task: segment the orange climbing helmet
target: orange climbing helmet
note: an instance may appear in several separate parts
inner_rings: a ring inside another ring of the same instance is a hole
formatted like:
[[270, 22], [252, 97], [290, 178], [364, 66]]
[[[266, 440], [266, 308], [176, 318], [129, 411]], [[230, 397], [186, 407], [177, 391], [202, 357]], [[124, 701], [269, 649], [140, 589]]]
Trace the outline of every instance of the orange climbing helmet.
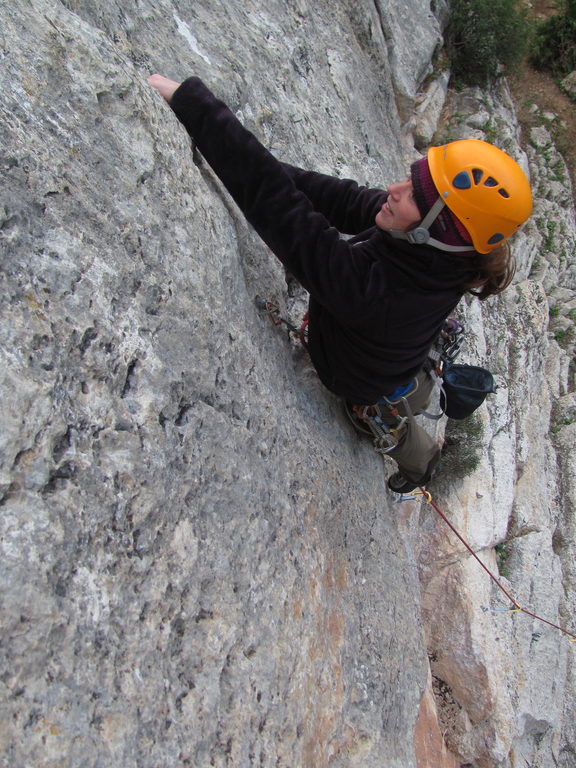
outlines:
[[523, 170], [508, 154], [491, 144], [477, 139], [464, 139], [429, 149], [427, 158], [432, 179], [441, 199], [467, 230], [477, 251], [481, 253], [488, 253], [517, 231], [528, 219], [532, 210], [532, 198], [529, 182]]
[[504, 152], [493, 145], [477, 139], [464, 139], [429, 149], [427, 156], [413, 163], [410, 169], [415, 201], [422, 217], [421, 222], [409, 231], [389, 230], [392, 236], [417, 244], [427, 244], [441, 250], [452, 252], [476, 252], [487, 254], [517, 231], [530, 216], [532, 209], [532, 198], [528, 179], [518, 164]]

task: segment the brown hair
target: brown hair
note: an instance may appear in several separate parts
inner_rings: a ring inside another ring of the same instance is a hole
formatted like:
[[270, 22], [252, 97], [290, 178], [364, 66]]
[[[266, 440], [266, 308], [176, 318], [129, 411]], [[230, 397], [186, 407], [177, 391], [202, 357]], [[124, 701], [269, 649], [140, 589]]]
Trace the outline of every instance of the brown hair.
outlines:
[[473, 278], [464, 285], [464, 290], [476, 296], [481, 300], [485, 300], [488, 296], [499, 294], [509, 286], [515, 274], [516, 265], [508, 243], [504, 243], [487, 254], [478, 254], [476, 260], [477, 271]]

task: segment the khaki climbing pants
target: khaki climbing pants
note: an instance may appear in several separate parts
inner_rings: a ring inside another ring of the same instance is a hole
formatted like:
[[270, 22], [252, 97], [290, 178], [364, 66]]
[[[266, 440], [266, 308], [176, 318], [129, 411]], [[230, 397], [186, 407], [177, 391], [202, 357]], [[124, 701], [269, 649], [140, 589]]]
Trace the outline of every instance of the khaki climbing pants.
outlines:
[[[386, 454], [397, 462], [399, 470], [406, 479], [418, 484], [424, 484], [430, 479], [429, 474], [440, 458], [440, 448], [434, 439], [408, 414], [402, 400], [393, 402], [401, 417], [408, 416], [407, 420], [398, 430], [397, 435], [399, 440], [398, 445]], [[405, 397], [412, 412], [427, 409], [434, 386], [434, 382], [431, 376], [424, 371], [420, 371], [416, 378], [417, 386]], [[380, 410], [383, 421], [393, 429], [399, 424], [397, 418], [385, 408], [381, 406]]]

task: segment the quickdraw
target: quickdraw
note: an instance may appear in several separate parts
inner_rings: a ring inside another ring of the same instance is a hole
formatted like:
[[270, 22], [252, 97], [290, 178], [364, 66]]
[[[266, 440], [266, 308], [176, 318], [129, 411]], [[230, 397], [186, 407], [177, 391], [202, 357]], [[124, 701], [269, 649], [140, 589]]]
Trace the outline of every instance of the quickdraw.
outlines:
[[345, 409], [347, 414], [356, 428], [358, 428], [358, 420], [365, 424], [368, 429], [362, 430], [367, 434], [371, 434], [373, 438], [373, 444], [377, 453], [384, 455], [388, 453], [398, 445], [398, 431], [406, 420], [406, 416], [402, 418], [396, 413], [399, 422], [397, 426], [393, 428], [389, 427], [382, 418], [379, 405], [371, 406], [350, 406], [346, 402]]
[[287, 327], [290, 334], [299, 339], [302, 344], [306, 347], [308, 343], [308, 312], [304, 316], [301, 325], [298, 327], [281, 315], [279, 307], [274, 303], [259, 296], [255, 296], [255, 303], [258, 313], [262, 317], [269, 317], [273, 324], [279, 326], [283, 324]]

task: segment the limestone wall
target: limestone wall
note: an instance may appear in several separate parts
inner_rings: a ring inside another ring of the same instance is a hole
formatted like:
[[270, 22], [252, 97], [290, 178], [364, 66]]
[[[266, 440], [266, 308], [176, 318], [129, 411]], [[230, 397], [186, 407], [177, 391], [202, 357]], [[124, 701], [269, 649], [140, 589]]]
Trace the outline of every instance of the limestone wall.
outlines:
[[414, 765], [413, 730], [426, 672], [415, 563], [385, 502], [382, 466], [369, 446], [358, 442], [335, 400], [318, 384], [302, 353], [255, 311], [256, 293], [282, 300], [287, 288], [279, 265], [242, 222], [214, 180], [193, 163], [186, 134], [144, 78], [156, 70], [176, 79], [200, 73], [281, 158], [379, 183], [404, 173], [398, 117], [378, 13], [370, 3], [350, 9], [348, 3], [67, 3], [38, 0], [12, 3], [3, 13], [2, 112], [2, 370], [0, 487], [2, 516], [2, 753], [10, 766], [341, 765]]
[[[558, 335], [558, 328], [572, 328], [570, 309], [576, 295], [576, 235], [574, 201], [568, 171], [544, 126], [521, 136], [506, 86], [487, 93], [471, 89], [450, 96], [437, 137], [446, 140], [469, 136], [498, 141], [529, 171], [535, 198], [534, 216], [514, 243], [517, 272], [514, 284], [498, 298], [481, 305], [473, 299], [461, 303], [460, 314], [470, 332], [460, 359], [486, 366], [496, 373], [498, 390], [476, 414], [481, 430], [472, 430], [462, 442], [476, 445], [479, 467], [462, 478], [448, 476], [455, 457], [446, 456], [443, 477], [437, 479], [435, 489], [451, 519], [522, 607], [574, 632], [575, 591], [574, 586], [574, 332]], [[432, 672], [446, 738], [465, 763], [477, 766], [572, 766], [574, 762], [574, 645], [567, 636], [525, 615], [505, 613], [512, 606], [446, 528], [428, 515], [418, 529], [423, 612]]]
[[[574, 692], [573, 649], [551, 631], [482, 610], [500, 605], [481, 573], [455, 548], [429, 510], [414, 503], [393, 506], [384, 491], [390, 470], [347, 424], [339, 403], [318, 383], [303, 351], [256, 311], [253, 298], [260, 293], [296, 313], [303, 296], [290, 297], [282, 269], [243, 221], [205, 165], [195, 163], [183, 128], [144, 79], [155, 70], [177, 80], [198, 73], [281, 159], [382, 186], [403, 176], [416, 151], [438, 118], [447, 80], [441, 76], [426, 94], [418, 92], [440, 40], [446, 3], [401, 3], [289, 0], [224, 2], [14, 0], [2, 14], [1, 65], [0, 340], [1, 711], [0, 748], [6, 766], [239, 766], [423, 768], [425, 736], [427, 723], [446, 765], [521, 766], [523, 758], [569, 767]], [[540, 530], [513, 540], [509, 575], [527, 604], [569, 623], [573, 590], [574, 467], [571, 459], [573, 388], [568, 356], [547, 333], [551, 271], [546, 279], [533, 265], [544, 236], [536, 224], [525, 232], [518, 284], [482, 314], [474, 301], [462, 310], [474, 334], [469, 353], [489, 362], [507, 384], [482, 412], [485, 454], [479, 472], [461, 482], [446, 472], [435, 492], [494, 567], [494, 546], [522, 521]], [[574, 289], [571, 256], [565, 256], [562, 280]], [[406, 20], [418, 17], [418, 46]], [[574, 209], [563, 203], [568, 228]], [[429, 654], [436, 700], [429, 685]]]

